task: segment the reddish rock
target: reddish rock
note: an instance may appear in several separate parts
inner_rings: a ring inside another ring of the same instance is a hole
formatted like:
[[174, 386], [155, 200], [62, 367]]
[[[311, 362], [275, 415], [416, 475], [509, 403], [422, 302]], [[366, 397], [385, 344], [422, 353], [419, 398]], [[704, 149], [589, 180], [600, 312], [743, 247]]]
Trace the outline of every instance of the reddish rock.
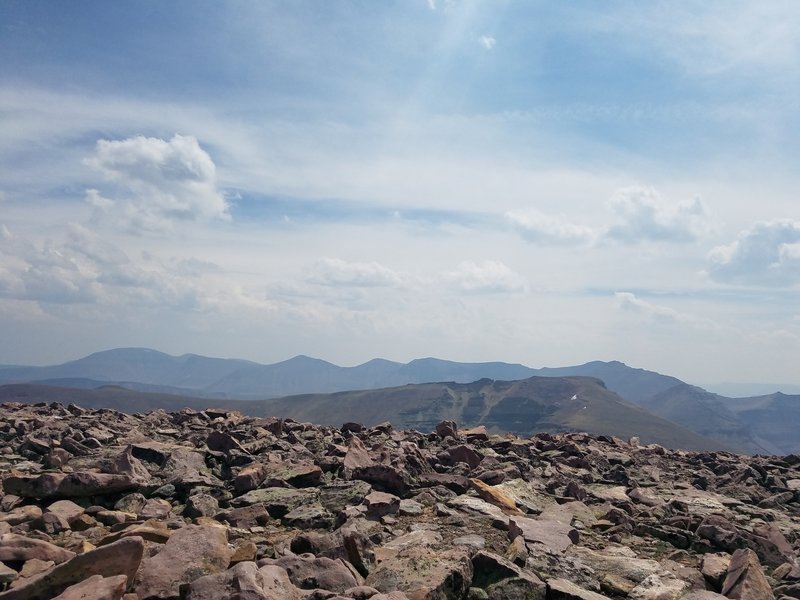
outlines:
[[69, 500], [59, 500], [48, 505], [45, 512], [57, 514], [68, 522], [84, 513], [84, 508]]
[[52, 600], [120, 600], [124, 595], [127, 584], [127, 576], [121, 575], [106, 578], [99, 575], [94, 575], [81, 582], [71, 586]]
[[403, 550], [395, 556], [380, 563], [365, 580], [365, 584], [387, 593], [395, 591], [401, 591], [412, 600], [435, 599], [459, 600], [464, 597], [471, 584], [473, 573], [472, 563], [467, 553], [461, 550], [449, 550], [438, 552], [428, 548], [413, 547]]
[[4, 479], [3, 484], [4, 490], [9, 493], [28, 498], [86, 497], [91, 496], [116, 493], [133, 489], [137, 486], [129, 476], [104, 473], [86, 472], [77, 472], [69, 474], [57, 473], [47, 473], [36, 476], [12, 476]]
[[437, 435], [442, 438], [450, 437], [454, 438], [458, 438], [458, 431], [457, 424], [453, 421], [443, 421], [436, 425], [435, 431]]
[[33, 559], [37, 559], [45, 561], [52, 561], [57, 564], [63, 563], [74, 557], [75, 553], [41, 540], [10, 533], [0, 536], [0, 561], [6, 562], [15, 561], [27, 561]]
[[42, 531], [52, 536], [69, 529], [70, 527], [66, 519], [57, 514], [47, 512], [40, 517], [31, 521], [30, 526], [31, 530]]
[[524, 517], [512, 516], [509, 521], [508, 539], [512, 540], [518, 536], [522, 536], [527, 543], [537, 543], [557, 552], [564, 552], [573, 544], [579, 542], [579, 534], [573, 527], [559, 521], [539, 520]]
[[133, 456], [132, 447], [128, 446], [122, 453], [118, 455], [114, 462], [113, 469], [114, 473], [129, 476], [135, 483], [142, 484], [149, 482], [152, 478], [150, 473], [141, 461]]
[[340, 593], [349, 588], [358, 586], [362, 583], [355, 576], [345, 565], [342, 561], [309, 555], [301, 556], [287, 556], [276, 559], [265, 559], [258, 562], [259, 566], [273, 565], [284, 569], [295, 586], [302, 589], [322, 589], [334, 592]]
[[270, 521], [270, 517], [266, 509], [263, 504], [254, 504], [252, 505], [228, 510], [215, 515], [215, 519], [222, 522], [226, 522], [233, 527], [248, 529], [253, 527], [266, 525]]
[[343, 464], [346, 469], [353, 470], [367, 468], [375, 464], [374, 463], [362, 441], [357, 437], [353, 437], [350, 441], [346, 455]]
[[123, 574], [130, 585], [140, 564], [144, 549], [143, 539], [134, 537], [121, 540], [113, 544], [75, 556], [66, 562], [57, 565], [47, 572], [31, 578], [18, 587], [8, 591], [1, 595], [2, 600], [28, 600], [52, 598], [63, 592], [69, 587], [94, 575], [109, 577]]
[[365, 498], [365, 503], [367, 507], [367, 516], [374, 518], [379, 518], [386, 515], [395, 514], [399, 513], [400, 503], [400, 498], [392, 494], [374, 491], [368, 494]]
[[35, 505], [28, 505], [24, 506], [19, 506], [6, 513], [0, 513], [0, 522], [4, 522], [10, 525], [16, 525], [30, 521], [31, 521], [42, 516], [43, 512], [41, 508]]
[[607, 596], [584, 589], [568, 580], [567, 579], [551, 579], [547, 580], [547, 596], [548, 600], [607, 600]]
[[213, 451], [229, 453], [233, 450], [236, 450], [243, 453], [247, 453], [242, 447], [238, 440], [231, 436], [230, 434], [216, 430], [214, 430], [209, 433], [206, 440], [206, 444], [209, 449]]
[[193, 525], [188, 525], [174, 532], [159, 553], [152, 557], [144, 559], [136, 576], [136, 590], [142, 600], [161, 598], [178, 598], [181, 584], [189, 583], [202, 576], [222, 572], [228, 567], [232, 553], [227, 544], [227, 532], [225, 528]]
[[750, 549], [735, 550], [731, 558], [727, 574], [723, 583], [721, 594], [733, 600], [774, 600], [774, 595], [761, 567], [757, 555]]
[[453, 464], [461, 462], [468, 464], [471, 469], [475, 469], [482, 461], [484, 457], [473, 448], [467, 445], [459, 445], [448, 449], [447, 453], [449, 460], [449, 464]]
[[259, 569], [254, 562], [242, 562], [223, 572], [204, 576], [194, 580], [188, 586], [184, 600], [213, 600], [228, 599], [251, 600], [299, 600], [300, 592], [290, 581], [285, 571], [276, 567]]
[[267, 476], [267, 470], [265, 465], [260, 463], [252, 463], [242, 468], [236, 476], [233, 483], [235, 491], [239, 495], [255, 489], [263, 483]]

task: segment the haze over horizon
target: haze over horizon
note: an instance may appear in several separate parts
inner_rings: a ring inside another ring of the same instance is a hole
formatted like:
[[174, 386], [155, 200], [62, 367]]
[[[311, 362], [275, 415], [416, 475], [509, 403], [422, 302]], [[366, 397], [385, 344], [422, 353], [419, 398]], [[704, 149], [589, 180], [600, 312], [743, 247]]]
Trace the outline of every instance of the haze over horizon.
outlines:
[[378, 356], [401, 362], [428, 355], [458, 361], [504, 361], [537, 367], [614, 360], [692, 381], [796, 382], [800, 360], [800, 216], [798, 210], [800, 135], [800, 6], [787, 0], [761, 2], [616, 3], [602, 7], [587, 1], [556, 4], [443, 0], [375, 4], [350, 2], [124, 3], [7, 0], [0, 6], [0, 278], [0, 363], [53, 365], [106, 348], [133, 346], [275, 363], [300, 353], [351, 366]]

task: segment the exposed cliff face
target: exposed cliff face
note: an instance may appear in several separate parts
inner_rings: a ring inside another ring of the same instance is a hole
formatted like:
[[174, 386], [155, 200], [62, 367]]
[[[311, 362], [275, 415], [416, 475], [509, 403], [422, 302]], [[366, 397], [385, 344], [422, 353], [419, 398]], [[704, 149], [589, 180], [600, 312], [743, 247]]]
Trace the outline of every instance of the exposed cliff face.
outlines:
[[461, 430], [452, 422], [439, 423], [433, 433], [394, 430], [388, 423], [368, 428], [352, 423], [333, 428], [274, 418], [254, 418], [223, 410], [156, 412], [140, 415], [59, 405], [0, 405], [0, 586], [8, 588], [0, 598], [220, 598], [410, 598], [630, 598], [634, 600], [740, 598], [800, 597], [800, 569], [797, 558], [800, 511], [800, 459], [796, 457], [751, 457], [719, 452], [668, 451], [664, 447], [584, 434], [489, 435], [484, 428]]

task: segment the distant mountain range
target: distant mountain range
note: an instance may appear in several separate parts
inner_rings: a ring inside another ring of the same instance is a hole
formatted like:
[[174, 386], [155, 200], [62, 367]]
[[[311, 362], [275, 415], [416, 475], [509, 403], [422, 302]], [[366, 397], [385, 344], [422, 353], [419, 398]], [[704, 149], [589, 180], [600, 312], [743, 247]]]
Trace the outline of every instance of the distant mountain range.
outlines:
[[[55, 395], [102, 403], [102, 396], [122, 404], [114, 407], [131, 412], [160, 407], [174, 410], [183, 406], [226, 405], [251, 414], [262, 409], [276, 415], [338, 425], [347, 417], [361, 422], [391, 420], [397, 425], [428, 429], [446, 417], [465, 423], [481, 423], [499, 430], [513, 423], [496, 417], [512, 400], [497, 400], [499, 392], [490, 385], [515, 385], [533, 394], [519, 404], [531, 413], [522, 419], [533, 428], [578, 429], [624, 436], [651, 430], [646, 418], [659, 419], [657, 428], [665, 428], [664, 422], [700, 437], [692, 441], [674, 431], [649, 438], [671, 440], [680, 447], [710, 447], [707, 440], [715, 440], [716, 447], [751, 453], [800, 453], [800, 398], [779, 393], [749, 398], [726, 398], [666, 375], [630, 367], [618, 361], [596, 361], [569, 367], [535, 369], [523, 365], [498, 362], [464, 363], [424, 357], [404, 364], [378, 358], [354, 367], [341, 367], [325, 361], [303, 356], [268, 365], [237, 359], [219, 359], [190, 354], [177, 357], [141, 347], [101, 351], [71, 362], [48, 367], [0, 366], [0, 383], [33, 383], [37, 386], [12, 386], [1, 393], [0, 398], [8, 398], [9, 390], [36, 389], [35, 396], [46, 401], [47, 390], [72, 388]], [[519, 383], [545, 378], [577, 385], [575, 377], [602, 381], [604, 386], [593, 387], [585, 382], [578, 397], [596, 400], [570, 415], [553, 405], [566, 399], [541, 393], [544, 384]], [[480, 384], [483, 412], [479, 414], [468, 403], [479, 403], [456, 384]], [[641, 411], [622, 418], [617, 405], [606, 402], [611, 391], [628, 407]], [[516, 425], [507, 431], [524, 434], [532, 430]], [[541, 406], [558, 416], [542, 420]], [[606, 427], [612, 413], [618, 425], [617, 430]], [[442, 394], [451, 399], [449, 409], [439, 399]], [[436, 382], [446, 387], [425, 386]], [[255, 404], [254, 400], [272, 400]], [[631, 427], [620, 427], [626, 421]]]
[[606, 362], [597, 361], [570, 367], [534, 369], [523, 365], [499, 362], [467, 363], [449, 361], [433, 358], [423, 358], [404, 363], [375, 359], [354, 367], [341, 367], [320, 359], [298, 356], [282, 362], [267, 365], [239, 359], [212, 358], [191, 354], [173, 356], [146, 348], [123, 348], [98, 352], [77, 360], [53, 366], [0, 366], [0, 383], [36, 382], [79, 388], [90, 388], [111, 384], [139, 391], [173, 393], [181, 395], [217, 398], [244, 399], [265, 399], [295, 394], [320, 393], [389, 387], [417, 383], [442, 382], [469, 383], [484, 378], [507, 381], [524, 379], [534, 376], [557, 377], [578, 375], [600, 378], [611, 389], [630, 401], [639, 403], [683, 381], [642, 369], [635, 369], [616, 361]]

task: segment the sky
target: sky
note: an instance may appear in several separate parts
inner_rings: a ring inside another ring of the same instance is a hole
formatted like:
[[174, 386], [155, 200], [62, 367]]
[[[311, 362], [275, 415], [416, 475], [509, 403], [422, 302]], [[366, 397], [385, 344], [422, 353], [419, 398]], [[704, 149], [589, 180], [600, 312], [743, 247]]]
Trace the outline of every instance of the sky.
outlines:
[[800, 383], [800, 168], [800, 5], [793, 0], [679, 2], [486, 0], [156, 2], [4, 0], [0, 8], [0, 364], [54, 364], [104, 349], [130, 346], [275, 363], [301, 353], [350, 366], [378, 357], [401, 361], [427, 356], [463, 361], [508, 361], [541, 368], [610, 359], [676, 376], [693, 383], [720, 381]]

